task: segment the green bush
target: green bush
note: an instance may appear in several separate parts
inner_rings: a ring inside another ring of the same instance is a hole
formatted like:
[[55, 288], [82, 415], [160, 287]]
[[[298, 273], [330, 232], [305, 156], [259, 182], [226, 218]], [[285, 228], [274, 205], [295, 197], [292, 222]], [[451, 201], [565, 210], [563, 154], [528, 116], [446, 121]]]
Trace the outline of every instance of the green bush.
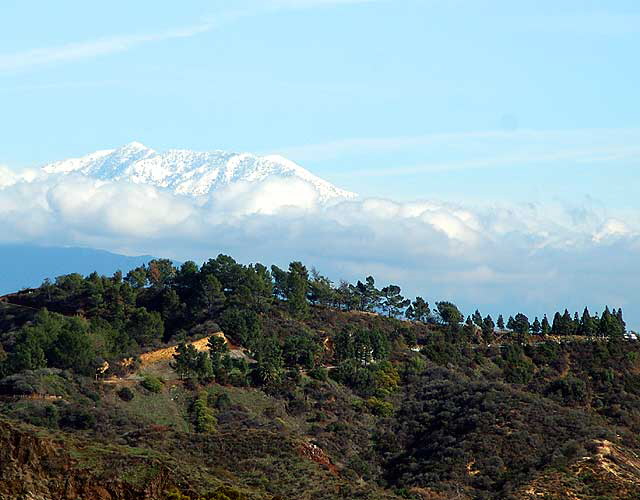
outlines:
[[393, 415], [394, 409], [393, 404], [380, 399], [375, 397], [372, 397], [366, 400], [367, 406], [374, 415], [384, 417], [388, 417]]
[[95, 427], [96, 423], [95, 415], [88, 409], [79, 405], [70, 405], [63, 410], [61, 419], [60, 420], [60, 426], [70, 428], [82, 430], [91, 429]]
[[134, 398], [134, 394], [132, 390], [128, 387], [124, 387], [117, 391], [117, 393], [118, 397], [124, 401], [130, 401]]
[[316, 380], [323, 381], [327, 381], [328, 379], [328, 370], [324, 367], [320, 366], [316, 366], [308, 372], [309, 377], [310, 377]]
[[208, 406], [208, 397], [207, 393], [203, 391], [198, 396], [193, 405], [194, 423], [196, 432], [203, 433], [209, 433], [214, 432], [217, 424], [217, 422], [212, 410]]
[[149, 375], [145, 375], [141, 383], [141, 386], [151, 392], [157, 393], [161, 392], [163, 386], [163, 382], [160, 378], [153, 376]]

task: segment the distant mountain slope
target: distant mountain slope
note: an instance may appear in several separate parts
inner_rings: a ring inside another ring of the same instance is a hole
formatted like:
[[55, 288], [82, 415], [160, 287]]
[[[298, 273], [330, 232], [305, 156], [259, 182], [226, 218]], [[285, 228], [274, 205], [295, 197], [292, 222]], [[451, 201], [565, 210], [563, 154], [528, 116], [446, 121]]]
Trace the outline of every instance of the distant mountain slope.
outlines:
[[179, 194], [195, 196], [202, 196], [234, 183], [243, 182], [254, 183], [273, 178], [286, 179], [294, 178], [307, 182], [316, 189], [319, 202], [337, 201], [355, 198], [355, 194], [341, 189], [314, 175], [307, 170], [286, 158], [277, 155], [259, 156], [247, 153], [235, 153], [222, 151], [204, 152], [197, 152], [186, 150], [170, 150], [163, 153], [159, 153], [137, 142], [133, 142], [118, 149], [98, 151], [79, 158], [68, 159], [49, 164], [42, 168], [48, 173], [79, 173], [103, 180], [127, 180], [135, 183], [146, 184], [169, 189]]
[[151, 260], [152, 256], [141, 256], [131, 257], [94, 249], [82, 248], [43, 247], [31, 245], [0, 245], [0, 296], [24, 288], [38, 286], [47, 277], [52, 279], [60, 275], [75, 272], [86, 274], [96, 271], [100, 274], [110, 275], [117, 270], [127, 271]]

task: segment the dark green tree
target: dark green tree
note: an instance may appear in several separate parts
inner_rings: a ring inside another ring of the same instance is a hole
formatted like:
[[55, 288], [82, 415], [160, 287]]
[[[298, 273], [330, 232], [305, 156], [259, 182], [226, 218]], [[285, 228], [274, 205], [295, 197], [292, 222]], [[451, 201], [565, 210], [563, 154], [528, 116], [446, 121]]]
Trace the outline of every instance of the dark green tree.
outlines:
[[541, 323], [541, 331], [542, 335], [549, 335], [551, 332], [551, 327], [548, 320], [547, 316], [545, 314]]
[[298, 318], [306, 317], [308, 310], [307, 294], [309, 289], [309, 276], [306, 267], [300, 262], [296, 261], [289, 264], [289, 271], [287, 277], [287, 286], [286, 295], [290, 313], [294, 316]]
[[160, 289], [171, 285], [172, 281], [176, 274], [176, 270], [170, 259], [155, 259], [148, 262], [147, 275], [148, 280], [153, 288]]
[[485, 342], [490, 343], [492, 342], [494, 338], [495, 328], [495, 324], [493, 320], [489, 314], [482, 320], [482, 332]]
[[255, 369], [255, 374], [259, 383], [266, 386], [270, 386], [278, 383], [282, 380], [284, 366], [282, 354], [282, 350], [276, 339], [272, 337], [262, 337], [256, 346], [253, 351], [254, 356], [257, 362]]
[[89, 334], [89, 325], [87, 321], [78, 317], [60, 319], [60, 328], [50, 346], [47, 355], [49, 366], [62, 369], [72, 369], [78, 373], [89, 375], [92, 371], [92, 364], [96, 355]]
[[200, 357], [198, 351], [193, 345], [182, 342], [177, 346], [176, 351], [173, 355], [174, 359], [170, 366], [177, 372], [181, 379], [197, 376], [200, 363]]
[[373, 312], [380, 306], [381, 298], [380, 290], [376, 289], [374, 277], [368, 275], [364, 283], [358, 281], [355, 287], [355, 291], [359, 299], [359, 309], [365, 311]]
[[462, 322], [464, 318], [462, 314], [456, 305], [451, 302], [446, 301], [436, 302], [437, 309], [440, 317], [442, 321], [446, 324], [451, 327], [456, 327]]
[[271, 265], [271, 273], [273, 280], [273, 292], [276, 297], [280, 299], [285, 299], [287, 294], [287, 272], [275, 265]]
[[314, 267], [311, 272], [311, 279], [309, 285], [309, 299], [313, 304], [325, 306], [330, 306], [335, 300], [335, 292], [331, 281], [327, 277], [322, 276]]
[[389, 317], [397, 317], [403, 309], [404, 309], [411, 303], [409, 299], [405, 299], [401, 294], [401, 288], [396, 285], [389, 285], [381, 290], [382, 303], [381, 305]]
[[524, 342], [525, 336], [529, 333], [530, 329], [530, 323], [527, 317], [523, 313], [518, 313], [514, 319], [513, 330], [518, 336], [520, 342]]
[[204, 276], [211, 274], [216, 277], [219, 282], [226, 297], [230, 300], [239, 290], [244, 281], [245, 275], [245, 270], [243, 266], [235, 261], [232, 257], [220, 253], [216, 259], [209, 259], [201, 268], [201, 274]]
[[251, 348], [256, 340], [260, 337], [261, 329], [261, 323], [260, 318], [255, 311], [232, 308], [224, 311], [218, 321], [219, 325], [227, 336], [244, 347]]
[[483, 323], [483, 319], [478, 309], [476, 309], [471, 318], [474, 324], [481, 328]]
[[144, 308], [136, 308], [132, 313], [126, 325], [126, 330], [130, 335], [139, 345], [144, 346], [153, 345], [163, 338], [164, 334], [164, 324], [159, 313], [155, 311], [150, 312]]
[[124, 280], [128, 284], [134, 289], [140, 289], [145, 287], [147, 283], [147, 269], [143, 266], [141, 266], [128, 272]]
[[540, 333], [542, 329], [541, 324], [537, 316], [536, 316], [532, 325], [531, 324], [531, 329], [532, 333], [537, 335], [538, 334]]
[[220, 335], [213, 335], [208, 339], [209, 356], [211, 360], [212, 370], [216, 380], [221, 383], [224, 383], [228, 380], [230, 363], [229, 362], [229, 349], [226, 341], [224, 337]]
[[286, 365], [291, 366], [299, 366], [310, 369], [317, 365], [318, 358], [321, 353], [321, 346], [316, 338], [307, 329], [302, 330], [290, 335], [285, 340], [283, 348], [283, 355]]
[[428, 303], [421, 297], [417, 296], [415, 299], [407, 309], [405, 313], [406, 317], [411, 320], [426, 323], [431, 319], [431, 311]]
[[200, 281], [200, 287], [199, 298], [204, 308], [206, 316], [209, 318], [215, 317], [225, 303], [225, 298], [220, 281], [216, 278], [214, 274], [204, 274]]
[[597, 332], [597, 326], [589, 311], [587, 307], [585, 307], [580, 322], [578, 330], [578, 335], [590, 337], [594, 336]]
[[624, 326], [620, 322], [616, 315], [617, 314], [612, 314], [607, 306], [601, 316], [598, 327], [599, 336], [605, 338], [620, 338], [625, 334]]

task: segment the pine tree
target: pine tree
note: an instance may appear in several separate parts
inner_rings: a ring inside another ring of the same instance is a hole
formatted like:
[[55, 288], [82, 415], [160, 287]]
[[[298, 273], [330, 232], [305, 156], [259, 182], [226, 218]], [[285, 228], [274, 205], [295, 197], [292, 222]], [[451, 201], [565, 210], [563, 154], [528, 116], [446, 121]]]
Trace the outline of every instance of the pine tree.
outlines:
[[531, 327], [532, 334], [533, 333], [537, 335], [541, 332], [541, 325], [539, 320], [538, 317], [535, 317], [534, 321]]
[[578, 335], [590, 337], [596, 335], [596, 326], [594, 321], [587, 307], [585, 307], [579, 324], [578, 331]]
[[215, 377], [219, 382], [226, 380], [227, 375], [225, 367], [225, 358], [227, 358], [229, 350], [224, 337], [217, 335], [213, 335], [208, 339], [209, 356], [211, 360], [212, 370]]
[[287, 287], [286, 294], [290, 313], [298, 318], [304, 318], [307, 314], [308, 310], [307, 295], [309, 287], [309, 277], [306, 267], [300, 262], [291, 262], [287, 278]]
[[199, 361], [199, 353], [193, 345], [181, 342], [176, 349], [176, 353], [173, 354], [174, 361], [171, 363], [171, 367], [177, 372], [181, 379], [191, 377], [196, 375], [198, 371]]
[[463, 327], [463, 332], [470, 338], [475, 334], [477, 327], [473, 321], [471, 316], [467, 316], [465, 323]]
[[285, 299], [287, 294], [287, 272], [275, 265], [271, 265], [271, 273], [274, 282], [273, 287], [273, 292], [276, 297], [280, 299]]
[[607, 305], [600, 319], [598, 327], [599, 335], [600, 337], [617, 338], [624, 336], [625, 330], [624, 324], [619, 321], [618, 313], [614, 308], [614, 313], [612, 314]]
[[565, 333], [563, 327], [563, 322], [562, 317], [559, 312], [554, 313], [554, 317], [551, 331], [553, 335], [564, 335]]
[[327, 277], [322, 276], [314, 267], [311, 272], [311, 279], [309, 285], [309, 298], [313, 304], [319, 304], [323, 306], [330, 306], [334, 300], [335, 292], [332, 282]]
[[439, 315], [443, 322], [453, 328], [457, 327], [463, 320], [464, 317], [456, 305], [448, 301], [442, 301], [436, 303], [437, 308]]
[[430, 320], [431, 314], [430, 308], [428, 303], [421, 297], [417, 296], [416, 298], [407, 309], [405, 314], [407, 318], [414, 321], [418, 321], [426, 323]]
[[212, 274], [206, 274], [201, 280], [199, 298], [204, 307], [206, 313], [209, 318], [213, 317], [222, 307], [225, 301], [225, 298], [220, 281]]
[[489, 314], [483, 319], [482, 326], [482, 332], [485, 342], [490, 343], [493, 341], [495, 329], [495, 324], [493, 320]]
[[473, 313], [472, 318], [474, 324], [481, 328], [482, 327], [483, 319], [480, 312], [476, 309], [477, 310]]
[[381, 290], [382, 302], [382, 306], [387, 312], [388, 317], [397, 317], [401, 310], [407, 307], [410, 303], [410, 299], [405, 299], [401, 294], [401, 288], [396, 285], [389, 285]]
[[498, 328], [501, 330], [503, 330], [505, 329], [505, 325], [503, 316], [501, 313], [498, 318], [496, 323]]
[[549, 335], [550, 332], [551, 334], [551, 330], [552, 330], [547, 317], [546, 314], [545, 314], [541, 323], [541, 331], [542, 335]]
[[574, 331], [573, 330], [573, 321], [571, 315], [568, 310], [569, 309], [565, 309], [565, 311], [562, 317], [562, 330], [564, 331], [563, 335], [573, 335]]
[[623, 313], [622, 308], [619, 308], [615, 315], [617, 320], [618, 320], [620, 326], [623, 334], [626, 333], [626, 323], [623, 318]]
[[527, 317], [523, 313], [519, 313], [515, 316], [513, 330], [518, 335], [520, 343], [524, 342], [525, 335], [529, 333], [530, 327], [530, 323]]

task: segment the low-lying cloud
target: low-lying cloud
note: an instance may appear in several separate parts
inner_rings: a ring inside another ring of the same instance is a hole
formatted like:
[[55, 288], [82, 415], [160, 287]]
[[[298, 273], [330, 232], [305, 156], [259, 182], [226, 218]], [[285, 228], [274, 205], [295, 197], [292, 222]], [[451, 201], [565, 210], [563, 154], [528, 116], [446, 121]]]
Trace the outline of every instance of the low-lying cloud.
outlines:
[[144, 185], [98, 181], [82, 176], [18, 176], [3, 168], [0, 172], [0, 243], [32, 242], [47, 245], [89, 246], [130, 254], [150, 254], [182, 260], [201, 260], [224, 252], [244, 262], [257, 261], [285, 265], [291, 260], [301, 260], [335, 279], [355, 280], [371, 273], [381, 283], [399, 283], [409, 295], [421, 294], [431, 301], [449, 299], [457, 302], [468, 312], [476, 307], [486, 313], [512, 314], [520, 310], [534, 316], [568, 306], [572, 311], [586, 305], [599, 310], [606, 304], [624, 308], [631, 327], [640, 324], [640, 307], [633, 303], [640, 277], [640, 222], [636, 214], [609, 213], [595, 202], [587, 200], [580, 206], [528, 204], [472, 206], [429, 200], [401, 203], [383, 199], [362, 199], [326, 206], [318, 203], [313, 187], [298, 179], [269, 179], [260, 183], [233, 185], [206, 198], [188, 198]]

